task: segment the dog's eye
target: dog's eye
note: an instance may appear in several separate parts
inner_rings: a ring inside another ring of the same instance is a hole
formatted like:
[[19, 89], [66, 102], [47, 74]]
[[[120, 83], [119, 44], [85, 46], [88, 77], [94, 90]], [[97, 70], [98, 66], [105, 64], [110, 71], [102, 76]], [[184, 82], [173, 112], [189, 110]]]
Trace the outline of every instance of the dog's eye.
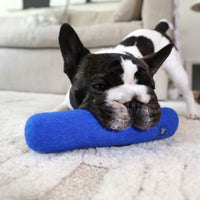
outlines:
[[99, 83], [92, 85], [93, 88], [98, 91], [101, 92], [105, 91], [105, 87], [106, 88], [104, 84], [100, 83]]

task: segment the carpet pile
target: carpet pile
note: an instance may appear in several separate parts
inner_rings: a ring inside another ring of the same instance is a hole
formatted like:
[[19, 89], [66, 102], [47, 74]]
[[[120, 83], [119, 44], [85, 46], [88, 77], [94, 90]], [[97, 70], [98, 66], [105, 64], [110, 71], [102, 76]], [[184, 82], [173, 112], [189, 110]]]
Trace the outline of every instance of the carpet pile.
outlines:
[[24, 126], [26, 121], [29, 116], [35, 113], [49, 111], [63, 101], [64, 95], [22, 93], [2, 91], [0, 94], [0, 199], [3, 200], [92, 200], [103, 200], [107, 199], [112, 200], [161, 200], [180, 200], [184, 199], [191, 200], [200, 200], [200, 121], [192, 120], [188, 120], [181, 115], [185, 108], [183, 104], [177, 108], [180, 119], [180, 124], [177, 133], [172, 137], [164, 140], [120, 147], [96, 148], [77, 150], [59, 153], [45, 154], [41, 154], [28, 149], [24, 139]]

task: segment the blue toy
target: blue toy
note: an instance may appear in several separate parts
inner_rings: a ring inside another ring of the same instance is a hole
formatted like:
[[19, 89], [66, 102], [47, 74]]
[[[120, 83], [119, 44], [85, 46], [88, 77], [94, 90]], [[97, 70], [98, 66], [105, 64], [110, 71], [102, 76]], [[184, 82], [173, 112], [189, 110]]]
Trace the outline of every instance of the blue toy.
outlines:
[[44, 113], [36, 114], [30, 117], [27, 122], [25, 128], [25, 137], [27, 145], [33, 150], [40, 152], [47, 153], [63, 151], [77, 149], [85, 148], [98, 147], [119, 146], [145, 142], [153, 140], [158, 140], [170, 137], [175, 133], [178, 127], [178, 117], [175, 111], [169, 108], [161, 108], [161, 118], [159, 123], [154, 127], [148, 130], [144, 131], [134, 128], [130, 127], [124, 130], [120, 131], [115, 131], [103, 128], [97, 120], [89, 111], [85, 110], [78, 110], [55, 112]]

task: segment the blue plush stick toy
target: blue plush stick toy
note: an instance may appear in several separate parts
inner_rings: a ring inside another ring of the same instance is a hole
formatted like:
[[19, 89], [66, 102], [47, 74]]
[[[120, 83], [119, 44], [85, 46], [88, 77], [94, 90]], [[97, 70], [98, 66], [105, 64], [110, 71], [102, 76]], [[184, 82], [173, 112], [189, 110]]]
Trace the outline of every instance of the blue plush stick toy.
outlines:
[[154, 127], [148, 130], [144, 131], [134, 128], [130, 127], [122, 131], [115, 131], [103, 128], [97, 120], [89, 111], [85, 110], [77, 110], [36, 114], [30, 117], [27, 122], [25, 128], [25, 138], [28, 146], [33, 150], [40, 152], [47, 153], [63, 151], [77, 149], [95, 147], [120, 146], [150, 141], [154, 140], [158, 140], [170, 137], [175, 133], [178, 127], [178, 117], [175, 111], [169, 108], [161, 108], [161, 118], [159, 123]]

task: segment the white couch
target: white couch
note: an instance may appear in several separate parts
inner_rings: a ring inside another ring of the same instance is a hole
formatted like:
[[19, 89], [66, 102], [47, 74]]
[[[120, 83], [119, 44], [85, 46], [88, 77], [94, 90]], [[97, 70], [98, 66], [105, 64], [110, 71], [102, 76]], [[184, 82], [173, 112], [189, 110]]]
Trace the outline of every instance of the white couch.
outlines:
[[[146, 0], [124, 0], [120, 3], [119, 1], [108, 3], [93, 3], [71, 6], [68, 8], [52, 9], [42, 9], [42, 11], [37, 11], [36, 14], [25, 11], [26, 15], [18, 14], [17, 16], [5, 17], [0, 19], [1, 26], [0, 27], [0, 90], [8, 90], [49, 93], [65, 93], [69, 85], [69, 80], [63, 72], [63, 63], [58, 44], [58, 35], [60, 24], [67, 21], [74, 27], [86, 47], [94, 51], [94, 49], [105, 48], [114, 46], [120, 42], [122, 38], [132, 31], [139, 28], [154, 28], [158, 21], [163, 18], [173, 22], [173, 0], [168, 1], [162, 0], [156, 0], [152, 1]], [[156, 78], [156, 91], [159, 99], [166, 99], [167, 95], [168, 79], [161, 69]], [[54, 17], [49, 21], [45, 21], [51, 13]], [[102, 10], [103, 7], [107, 9]]]

